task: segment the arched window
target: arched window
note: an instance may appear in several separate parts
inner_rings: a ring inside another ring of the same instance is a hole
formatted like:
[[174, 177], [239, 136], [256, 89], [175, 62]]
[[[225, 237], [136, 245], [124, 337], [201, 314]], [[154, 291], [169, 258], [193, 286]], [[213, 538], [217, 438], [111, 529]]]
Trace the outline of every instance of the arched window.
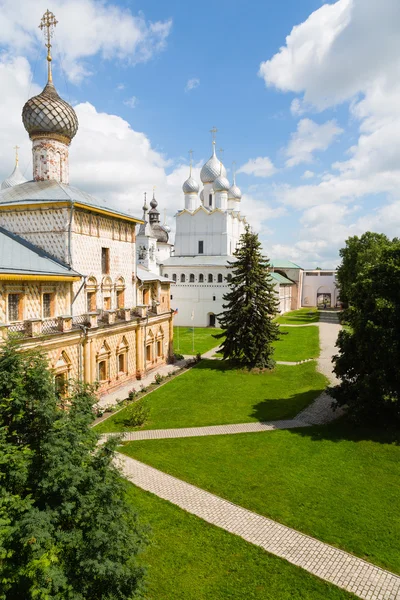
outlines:
[[168, 278], [168, 274], [167, 273], [163, 273], [163, 277]]
[[181, 274], [180, 279], [181, 283], [184, 283], [186, 278], [185, 279], [185, 274]]
[[223, 278], [222, 274], [218, 274], [218, 283], [222, 283], [223, 282]]
[[96, 278], [92, 276], [87, 279], [85, 287], [87, 302], [87, 312], [93, 312], [97, 310], [97, 291], [98, 287]]
[[230, 273], [229, 272], [226, 278], [229, 283], [232, 279], [232, 274]]
[[212, 194], [209, 194], [209, 206], [212, 206]]
[[176, 282], [177, 280], [177, 275], [174, 273], [172, 276], [173, 281]]
[[199, 274], [199, 282], [202, 283], [204, 282], [204, 276], [203, 274]]
[[192, 284], [195, 280], [195, 278], [194, 274], [190, 274], [189, 279], [189, 280]]
[[116, 308], [124, 308], [125, 304], [125, 281], [123, 277], [122, 276], [118, 278], [117, 278], [115, 282], [116, 304]]
[[209, 283], [213, 283], [213, 276], [212, 274], [208, 274], [208, 281]]

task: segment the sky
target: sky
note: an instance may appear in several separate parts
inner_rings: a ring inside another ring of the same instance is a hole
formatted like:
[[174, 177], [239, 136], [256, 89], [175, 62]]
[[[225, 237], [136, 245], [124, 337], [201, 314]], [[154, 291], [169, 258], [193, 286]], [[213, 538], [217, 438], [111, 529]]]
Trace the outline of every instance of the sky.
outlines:
[[21, 122], [21, 109], [28, 98], [40, 92], [46, 82], [46, 51], [39, 22], [48, 7], [57, 18], [52, 47], [54, 83], [60, 95], [75, 107], [80, 128], [70, 147], [70, 183], [106, 200], [109, 205], [141, 217], [144, 192], [156, 195], [163, 218], [174, 228], [174, 214], [185, 205], [181, 187], [189, 172], [189, 150], [193, 148], [194, 176], [199, 180], [200, 169], [211, 153], [211, 127], [217, 127], [217, 152], [231, 176], [234, 162], [242, 195], [241, 210], [260, 237], [265, 252], [269, 257], [290, 259], [303, 267], [335, 268], [340, 261], [339, 251], [348, 237], [370, 230], [398, 237], [400, 229], [400, 2], [396, 0], [339, 0], [330, 3], [319, 0], [221, 0], [203, 6], [177, 0], [0, 0], [0, 136], [0, 180], [11, 174], [14, 164], [14, 145], [20, 146], [20, 166], [28, 180], [32, 175], [31, 144]]

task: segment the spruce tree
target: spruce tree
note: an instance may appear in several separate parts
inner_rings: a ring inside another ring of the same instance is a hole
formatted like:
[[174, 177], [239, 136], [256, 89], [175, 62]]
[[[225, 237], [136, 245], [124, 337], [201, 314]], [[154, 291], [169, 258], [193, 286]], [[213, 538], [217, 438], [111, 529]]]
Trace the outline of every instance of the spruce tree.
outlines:
[[228, 263], [232, 273], [230, 279], [230, 291], [222, 297], [225, 302], [223, 306], [224, 310], [218, 317], [223, 333], [214, 336], [218, 339], [223, 339], [221, 346], [223, 357], [249, 369], [256, 368], [272, 368], [275, 364], [272, 357], [274, 351], [273, 342], [279, 338], [279, 325], [272, 320], [278, 309], [278, 302], [273, 282], [269, 272], [270, 264], [268, 259], [262, 255], [258, 235], [252, 232], [247, 225], [245, 233], [241, 236], [238, 246], [233, 255], [237, 261]]

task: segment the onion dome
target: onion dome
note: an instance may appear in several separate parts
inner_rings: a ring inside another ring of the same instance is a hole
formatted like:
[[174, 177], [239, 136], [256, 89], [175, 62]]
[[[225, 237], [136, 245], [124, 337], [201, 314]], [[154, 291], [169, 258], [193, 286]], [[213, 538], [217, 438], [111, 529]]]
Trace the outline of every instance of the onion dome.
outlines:
[[152, 235], [156, 238], [158, 242], [162, 242], [167, 243], [169, 239], [169, 235], [165, 227], [161, 225], [158, 223], [155, 223], [151, 224]]
[[218, 176], [222, 175], [226, 177], [226, 169], [218, 159], [216, 155], [215, 148], [215, 144], [213, 141], [213, 153], [209, 160], [204, 164], [201, 170], [200, 177], [203, 184], [209, 183], [213, 183]]
[[215, 180], [213, 184], [213, 190], [216, 192], [224, 192], [229, 190], [230, 186], [230, 184], [229, 180], [225, 176], [221, 174]]
[[27, 182], [27, 180], [23, 175], [19, 168], [18, 163], [17, 163], [13, 171], [9, 177], [8, 177], [2, 182], [1, 187], [2, 190]]
[[190, 175], [189, 177], [184, 183], [182, 187], [184, 194], [197, 194], [199, 191], [199, 185], [195, 179]]
[[236, 174], [234, 171], [233, 178], [233, 183], [229, 190], [228, 197], [228, 199], [240, 201], [242, 197], [242, 193], [240, 189], [236, 184]]
[[203, 204], [204, 202], [204, 190], [205, 189], [201, 190], [200, 195], [200, 199]]
[[31, 139], [38, 137], [50, 137], [58, 139], [68, 145], [77, 132], [78, 128], [78, 121], [77, 116], [73, 108], [59, 96], [52, 82], [49, 80], [42, 92], [38, 95], [33, 97], [26, 102], [23, 108], [22, 114], [23, 124]]

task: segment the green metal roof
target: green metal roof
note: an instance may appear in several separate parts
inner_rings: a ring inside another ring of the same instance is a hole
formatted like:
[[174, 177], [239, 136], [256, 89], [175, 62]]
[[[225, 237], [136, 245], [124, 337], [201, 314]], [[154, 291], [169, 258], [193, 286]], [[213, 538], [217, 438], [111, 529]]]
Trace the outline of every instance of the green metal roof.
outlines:
[[271, 271], [270, 270], [270, 274], [272, 278], [280, 284], [293, 285], [293, 281], [290, 280], [278, 273]]
[[41, 249], [20, 237], [0, 227], [0, 273], [5, 274], [28, 275], [45, 275], [73, 277], [80, 276], [80, 274], [70, 268]]
[[277, 268], [287, 269], [291, 268], [296, 269], [301, 269], [303, 268], [296, 264], [291, 261], [283, 259], [271, 259], [270, 262], [272, 267]]

